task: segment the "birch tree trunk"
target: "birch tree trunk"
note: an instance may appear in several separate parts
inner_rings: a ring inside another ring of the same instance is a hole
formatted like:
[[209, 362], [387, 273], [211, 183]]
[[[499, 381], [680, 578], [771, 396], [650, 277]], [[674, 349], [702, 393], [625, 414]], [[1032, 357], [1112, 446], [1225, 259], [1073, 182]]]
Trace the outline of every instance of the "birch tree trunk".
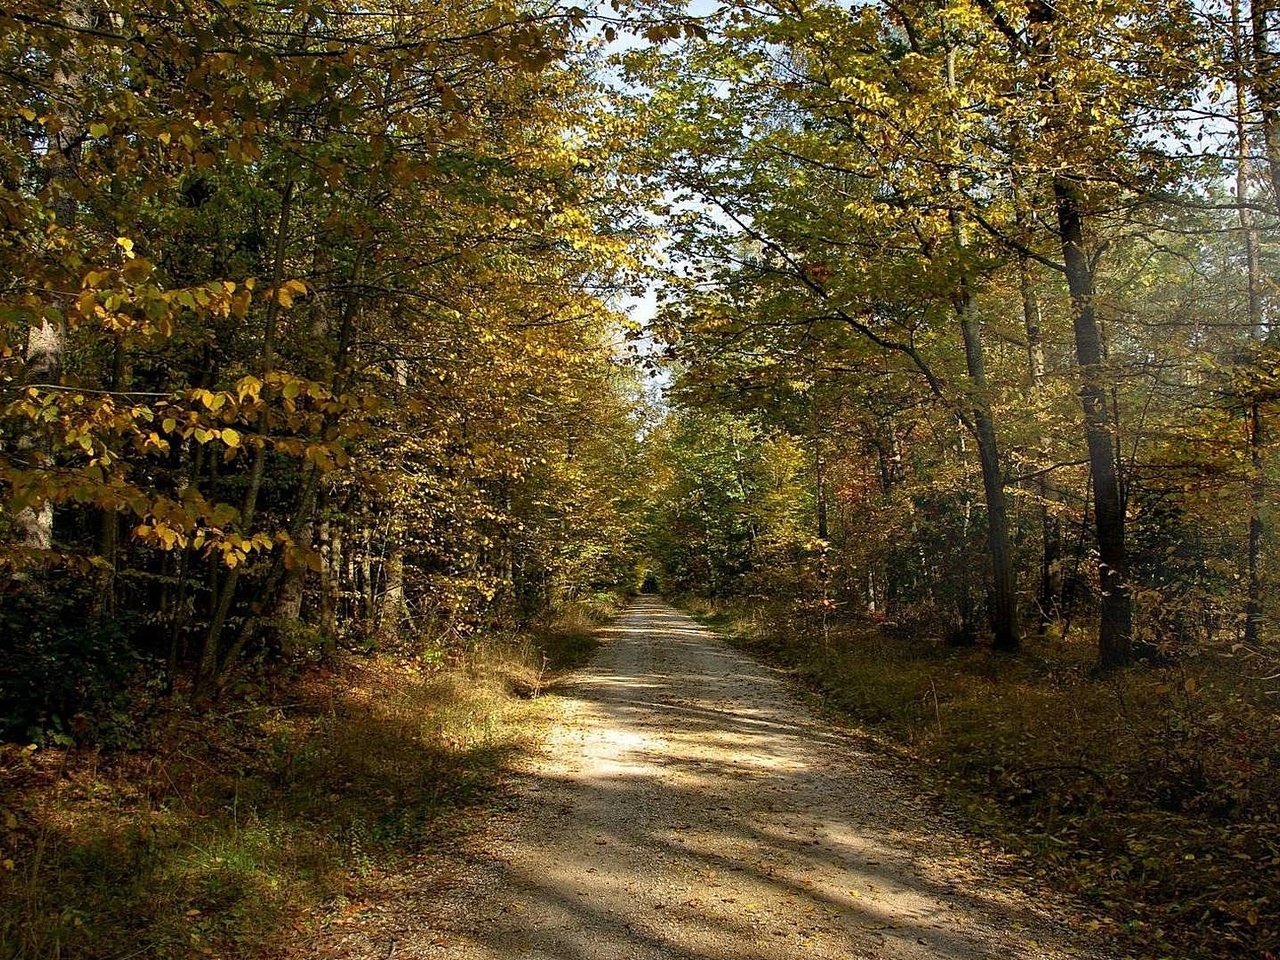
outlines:
[[[76, 176], [83, 135], [83, 118], [78, 114], [82, 74], [78, 53], [73, 42], [55, 64], [52, 74], [52, 103], [56, 129], [49, 138], [44, 160], [49, 187], [55, 199], [52, 204], [55, 221], [61, 233], [71, 236], [77, 224], [77, 201], [69, 189]], [[58, 384], [62, 376], [66, 335], [65, 326], [60, 314], [46, 312], [28, 328], [24, 379], [29, 384]], [[23, 508], [15, 517], [24, 545], [38, 551], [52, 550], [54, 511], [52, 502], [47, 500], [38, 506]], [[92, 19], [80, 3], [69, 0], [61, 5], [62, 16], [71, 31], [88, 30]]]

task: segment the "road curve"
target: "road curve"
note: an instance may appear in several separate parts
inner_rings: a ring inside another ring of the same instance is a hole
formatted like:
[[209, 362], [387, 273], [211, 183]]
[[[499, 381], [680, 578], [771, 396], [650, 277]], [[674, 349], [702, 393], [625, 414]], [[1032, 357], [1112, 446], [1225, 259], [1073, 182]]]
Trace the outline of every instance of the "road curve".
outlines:
[[474, 839], [468, 863], [445, 883], [434, 884], [429, 920], [402, 922], [376, 951], [350, 940], [325, 956], [449, 957], [459, 960], [778, 960], [873, 957], [888, 960], [1103, 957], [982, 864], [979, 849], [956, 835], [889, 765], [815, 715], [785, 677], [735, 650], [658, 599], [642, 598], [604, 632], [606, 641], [588, 666], [560, 691], [560, 718], [537, 760], [519, 777], [508, 813]]

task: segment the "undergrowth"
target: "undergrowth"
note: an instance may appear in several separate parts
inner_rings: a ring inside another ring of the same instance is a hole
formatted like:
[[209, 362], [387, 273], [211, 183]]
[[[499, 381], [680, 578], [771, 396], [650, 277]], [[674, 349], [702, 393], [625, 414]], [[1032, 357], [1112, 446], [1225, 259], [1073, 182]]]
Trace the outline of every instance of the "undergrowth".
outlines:
[[790, 668], [838, 714], [854, 721], [882, 746], [917, 759], [928, 781], [970, 824], [1017, 854], [1028, 881], [1067, 889], [1091, 906], [1102, 926], [1136, 956], [1159, 958], [1273, 958], [1280, 953], [1280, 722], [1274, 684], [1248, 679], [1240, 663], [1218, 654], [1185, 655], [1173, 666], [1136, 667], [1101, 680], [1092, 674], [1093, 649], [1086, 641], [1036, 640], [1014, 658], [895, 637], [874, 624], [843, 622], [828, 631], [826, 643], [787, 607], [762, 605], [716, 608], [693, 604], [706, 623], [724, 628], [736, 643]]
[[489, 794], [504, 763], [527, 745], [541, 715], [536, 696], [554, 683], [557, 673], [580, 663], [597, 644], [592, 627], [610, 612], [607, 603], [571, 605], [536, 633], [482, 639], [444, 664], [429, 665], [383, 655], [347, 656], [331, 667], [279, 678], [203, 715], [169, 705], [135, 726], [131, 748], [0, 746], [0, 957], [10, 960], [276, 955], [314, 919], [361, 896], [362, 889], [415, 853], [462, 830], [469, 811]]

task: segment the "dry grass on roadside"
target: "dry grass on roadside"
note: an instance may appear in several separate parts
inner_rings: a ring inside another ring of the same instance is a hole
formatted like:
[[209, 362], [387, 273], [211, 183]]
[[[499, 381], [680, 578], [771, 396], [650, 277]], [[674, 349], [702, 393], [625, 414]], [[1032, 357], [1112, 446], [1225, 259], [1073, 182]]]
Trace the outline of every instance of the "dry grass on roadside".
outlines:
[[462, 830], [469, 811], [488, 796], [504, 763], [527, 744], [541, 707], [529, 700], [594, 647], [593, 618], [575, 611], [537, 636], [486, 640], [448, 667], [424, 668], [385, 656], [344, 658], [333, 670], [312, 669], [203, 716], [172, 709], [148, 720], [138, 749], [112, 752], [0, 745], [0, 959], [30, 960], [60, 957], [123, 960], [128, 957], [271, 956], [323, 911], [360, 896], [362, 888], [418, 850]]
[[1248, 679], [1243, 664], [1211, 653], [1183, 657], [1175, 666], [1133, 668], [1102, 680], [1092, 675], [1093, 650], [1089, 642], [1034, 641], [1016, 658], [892, 637], [870, 623], [840, 623], [825, 646], [790, 613], [760, 606], [700, 611], [706, 621], [725, 628], [743, 645], [790, 668], [834, 709], [888, 748], [916, 759], [931, 785], [977, 829], [1024, 856], [1029, 881], [1065, 888], [1095, 906], [1103, 923], [1139, 956], [1177, 959], [1280, 956], [1280, 707], [1268, 684]]

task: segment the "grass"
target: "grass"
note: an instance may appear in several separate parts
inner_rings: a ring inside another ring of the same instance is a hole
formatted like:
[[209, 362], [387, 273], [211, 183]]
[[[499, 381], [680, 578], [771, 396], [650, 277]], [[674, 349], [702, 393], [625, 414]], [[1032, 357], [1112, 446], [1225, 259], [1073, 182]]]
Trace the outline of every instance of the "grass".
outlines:
[[1035, 641], [1013, 658], [895, 637], [871, 623], [837, 623], [825, 645], [785, 607], [764, 605], [710, 608], [695, 607], [707, 623], [725, 629], [738, 644], [791, 669], [838, 715], [857, 724], [884, 748], [913, 759], [929, 785], [975, 829], [1018, 855], [1025, 882], [1065, 889], [1084, 901], [1094, 921], [1136, 956], [1157, 958], [1273, 958], [1280, 953], [1280, 718], [1273, 684], [1249, 679], [1241, 663], [1219, 654], [1185, 655], [1174, 667], [1137, 667], [1100, 680], [1092, 673], [1093, 651], [1089, 642]]
[[385, 656], [348, 657], [329, 670], [312, 669], [203, 716], [169, 708], [140, 727], [138, 748], [116, 752], [0, 745], [0, 956], [8, 960], [123, 960], [128, 957], [275, 956], [325, 913], [349, 901], [418, 851], [456, 835], [492, 791], [505, 764], [528, 746], [544, 715], [536, 696], [595, 649], [594, 625], [608, 610], [576, 604], [538, 633], [515, 638], [486, 638], [447, 666], [427, 668]]

